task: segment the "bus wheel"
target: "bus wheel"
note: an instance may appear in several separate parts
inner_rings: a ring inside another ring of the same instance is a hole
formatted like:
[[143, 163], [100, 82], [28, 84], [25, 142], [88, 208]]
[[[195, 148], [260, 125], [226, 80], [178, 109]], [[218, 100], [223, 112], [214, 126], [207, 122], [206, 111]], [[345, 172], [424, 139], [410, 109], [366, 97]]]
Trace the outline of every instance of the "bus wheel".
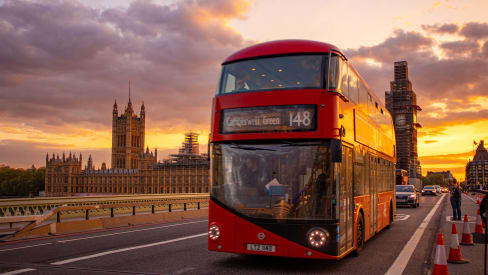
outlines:
[[393, 222], [393, 211], [392, 204], [390, 201], [390, 209], [389, 224], [384, 228], [389, 229], [390, 229], [391, 225]]
[[357, 247], [355, 251], [353, 251], [353, 256], [359, 256], [364, 246], [364, 233], [365, 235], [364, 229], [364, 225], [363, 216], [364, 215], [360, 214], [359, 215], [357, 223], [356, 241]]

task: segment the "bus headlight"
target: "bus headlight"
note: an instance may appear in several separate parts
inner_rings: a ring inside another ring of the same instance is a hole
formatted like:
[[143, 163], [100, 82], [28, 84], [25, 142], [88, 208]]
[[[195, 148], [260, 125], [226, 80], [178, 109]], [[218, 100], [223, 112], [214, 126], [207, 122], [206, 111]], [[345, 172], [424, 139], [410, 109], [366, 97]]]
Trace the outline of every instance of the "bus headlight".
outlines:
[[328, 234], [326, 230], [319, 228], [312, 228], [307, 235], [308, 241], [308, 242], [312, 247], [317, 248], [322, 247], [326, 243], [328, 238]]
[[220, 237], [221, 231], [220, 233], [220, 228], [216, 225], [214, 224], [209, 227], [208, 235], [211, 240], [215, 241]]

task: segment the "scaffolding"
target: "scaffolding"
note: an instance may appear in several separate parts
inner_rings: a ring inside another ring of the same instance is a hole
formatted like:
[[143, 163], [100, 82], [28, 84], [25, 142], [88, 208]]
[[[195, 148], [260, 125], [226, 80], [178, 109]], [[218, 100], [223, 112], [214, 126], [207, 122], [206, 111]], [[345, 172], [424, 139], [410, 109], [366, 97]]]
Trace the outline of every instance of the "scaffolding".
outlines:
[[179, 148], [179, 154], [182, 155], [199, 155], [199, 145], [198, 138], [199, 134], [194, 132], [189, 132], [185, 134], [185, 138], [181, 148]]
[[412, 84], [408, 77], [408, 63], [405, 61], [394, 62], [394, 81], [390, 81], [390, 91], [385, 92], [386, 107], [390, 112], [393, 118], [395, 126], [397, 161], [397, 169], [402, 169], [408, 171], [410, 178], [421, 178], [420, 162], [418, 161], [417, 142], [417, 128], [422, 127], [417, 121], [417, 112], [422, 109], [417, 105], [416, 95], [412, 88]]

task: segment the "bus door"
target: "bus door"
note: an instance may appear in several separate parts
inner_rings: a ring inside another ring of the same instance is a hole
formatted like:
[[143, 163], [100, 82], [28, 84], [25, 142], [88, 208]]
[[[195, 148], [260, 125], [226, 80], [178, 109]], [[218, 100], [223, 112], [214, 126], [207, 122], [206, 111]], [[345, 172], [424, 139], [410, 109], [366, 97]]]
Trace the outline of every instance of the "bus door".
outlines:
[[377, 189], [377, 163], [375, 157], [371, 156], [370, 156], [369, 161], [369, 171], [370, 197], [370, 234], [372, 235], [376, 232], [377, 226], [377, 195], [376, 197]]
[[343, 253], [352, 247], [354, 242], [353, 230], [354, 226], [354, 214], [353, 187], [352, 178], [353, 180], [353, 161], [352, 157], [353, 153], [352, 149], [348, 147], [342, 147], [342, 161], [339, 165], [338, 174], [336, 179], [339, 179], [339, 207], [340, 227], [339, 232], [340, 236], [339, 245], [339, 254]]

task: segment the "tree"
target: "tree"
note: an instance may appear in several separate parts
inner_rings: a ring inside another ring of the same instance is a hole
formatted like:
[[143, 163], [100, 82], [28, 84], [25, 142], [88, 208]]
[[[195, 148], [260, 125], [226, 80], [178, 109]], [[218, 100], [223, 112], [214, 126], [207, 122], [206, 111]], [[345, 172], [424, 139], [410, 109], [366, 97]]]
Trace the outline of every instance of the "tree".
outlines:
[[0, 167], [0, 196], [21, 196], [38, 195], [39, 191], [44, 189], [45, 168], [38, 169], [34, 168], [25, 170], [26, 169], [17, 169], [11, 168], [7, 166], [2, 166], [4, 167]]
[[445, 186], [447, 187], [445, 182], [443, 176], [438, 174], [430, 174], [430, 175], [426, 177], [422, 177], [423, 185], [423, 186], [430, 185], [434, 185]]

